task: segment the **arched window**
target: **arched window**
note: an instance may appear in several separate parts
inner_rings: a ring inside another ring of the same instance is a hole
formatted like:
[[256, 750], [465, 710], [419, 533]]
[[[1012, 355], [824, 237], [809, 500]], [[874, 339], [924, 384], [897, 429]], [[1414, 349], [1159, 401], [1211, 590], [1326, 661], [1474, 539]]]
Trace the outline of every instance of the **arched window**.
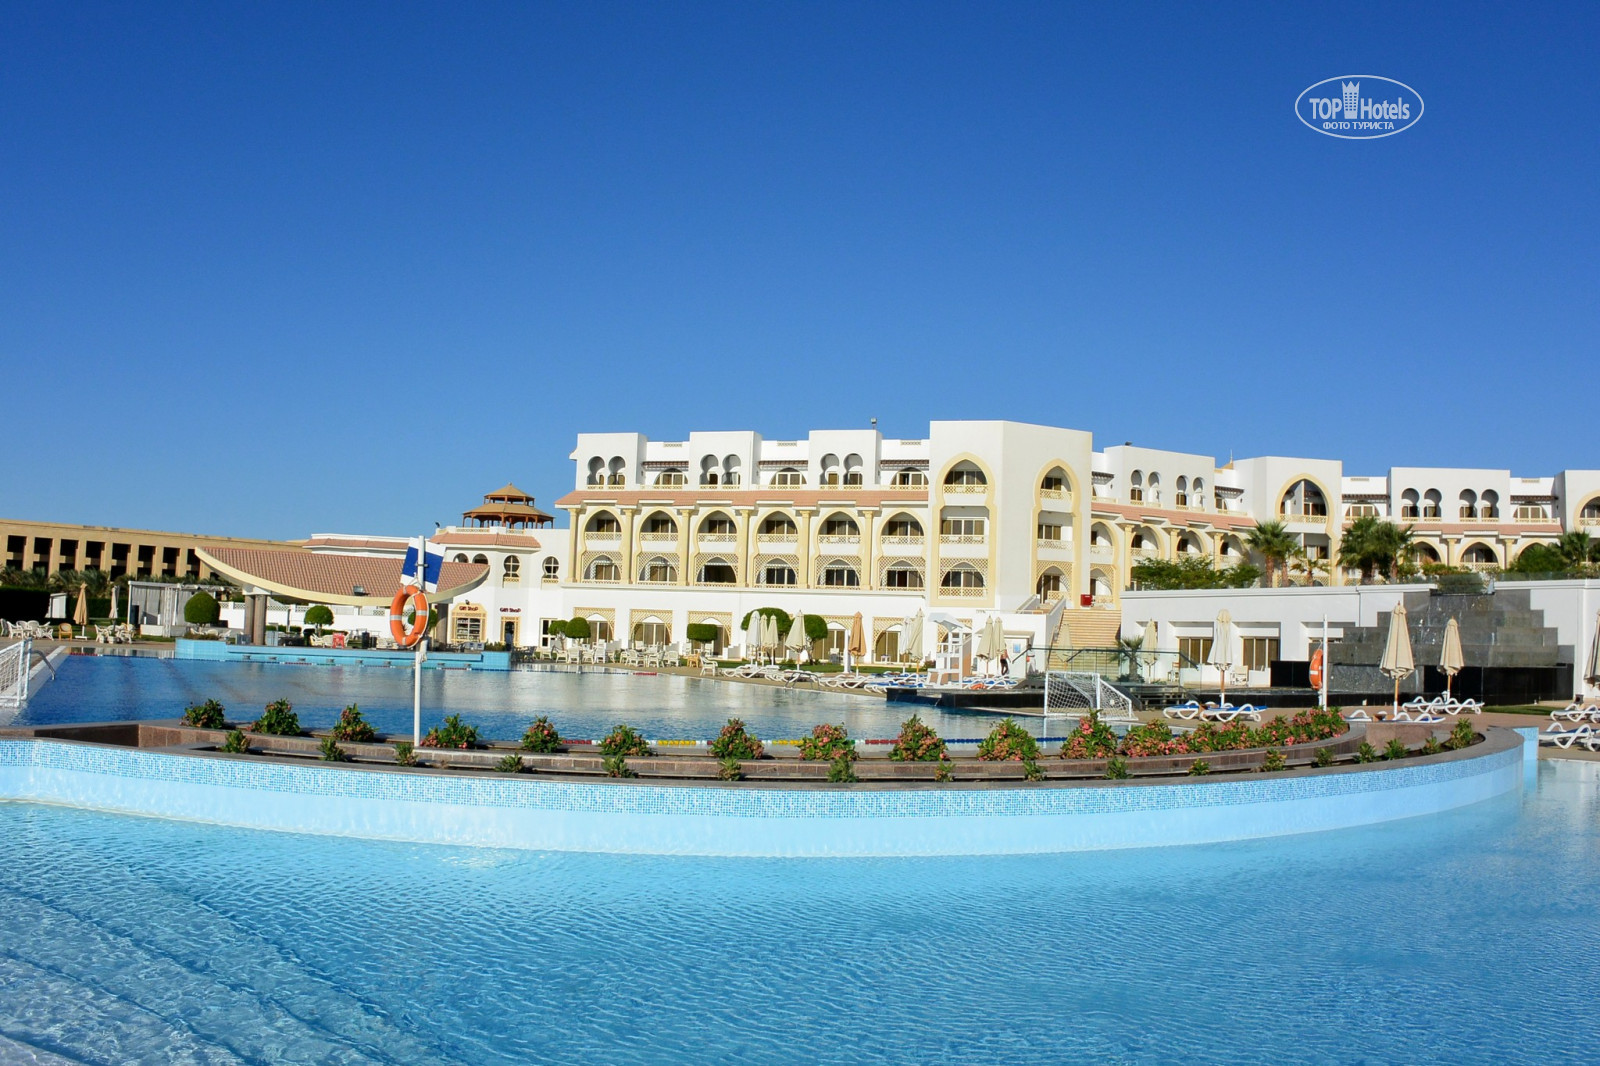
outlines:
[[763, 519], [757, 535], [790, 539], [797, 537], [798, 531], [796, 523], [790, 515], [780, 512], [774, 512]]
[[823, 456], [819, 463], [820, 485], [825, 486], [837, 486], [840, 482], [840, 462], [837, 454], [829, 453]]
[[987, 485], [987, 479], [981, 470], [974, 464], [970, 462], [963, 461], [952, 467], [947, 473], [944, 479], [945, 488], [968, 489], [982, 488]]
[[722, 467], [724, 486], [737, 486], [741, 484], [741, 459], [736, 455], [731, 454], [724, 457]]
[[862, 457], [858, 454], [853, 453], [846, 456], [844, 463], [844, 473], [843, 482], [845, 486], [862, 486], [864, 478], [864, 465]]
[[884, 578], [884, 587], [900, 589], [923, 589], [925, 582], [921, 568], [909, 563], [894, 563], [886, 570]]
[[1158, 473], [1152, 472], [1146, 477], [1146, 499], [1153, 504], [1159, 504], [1161, 500], [1161, 481]]
[[1580, 509], [1579, 518], [1586, 521], [1600, 521], [1600, 495], [1586, 501]]
[[1429, 489], [1423, 495], [1422, 518], [1426, 520], [1439, 520], [1442, 516], [1442, 495], [1438, 489]]
[[1090, 550], [1109, 551], [1114, 547], [1114, 540], [1110, 528], [1103, 523], [1096, 523], [1091, 526], [1090, 537]]
[[916, 518], [906, 512], [900, 512], [891, 516], [884, 524], [882, 534], [885, 538], [921, 539], [924, 535], [924, 529]]
[[712, 557], [703, 563], [696, 577], [697, 582], [701, 584], [735, 584], [737, 580], [735, 568], [726, 560], [718, 557]]
[[670, 515], [663, 511], [654, 511], [644, 521], [642, 529], [643, 534], [655, 536], [671, 536], [677, 533], [677, 523]]
[[859, 573], [856, 568], [846, 563], [836, 561], [825, 566], [821, 575], [821, 584], [825, 587], [845, 587], [854, 588], [860, 585]]
[[822, 538], [859, 538], [859, 527], [853, 518], [843, 512], [834, 512], [823, 521], [820, 531]]
[[1176, 481], [1174, 502], [1177, 507], [1182, 508], [1187, 508], [1189, 502], [1188, 487], [1188, 482], [1187, 478], [1183, 476], [1179, 476]]
[[926, 473], [919, 469], [911, 468], [903, 468], [896, 472], [891, 483], [895, 488], [925, 488], [928, 484], [928, 479]]
[[608, 511], [599, 511], [590, 517], [585, 526], [585, 533], [600, 536], [615, 536], [620, 534], [621, 526], [616, 516]]
[[667, 558], [660, 556], [655, 556], [646, 560], [641, 568], [639, 579], [643, 583], [673, 584], [678, 581], [678, 574], [676, 566]]
[[779, 562], [771, 562], [764, 567], [760, 576], [760, 583], [769, 586], [792, 586], [797, 584], [797, 574], [793, 567], [785, 563]]
[[675, 469], [661, 471], [655, 478], [655, 485], [659, 487], [670, 488], [686, 487], [687, 479], [684, 471]]
[[1069, 481], [1065, 470], [1058, 466], [1052, 468], [1041, 479], [1040, 490], [1043, 497], [1049, 499], [1064, 499], [1069, 490]]
[[1325, 518], [1328, 513], [1326, 499], [1320, 488], [1306, 478], [1293, 483], [1280, 500], [1280, 515], [1288, 519], [1313, 518]]
[[606, 473], [604, 458], [596, 456], [589, 459], [587, 465], [588, 472], [586, 482], [590, 487], [604, 485]]
[[1473, 544], [1466, 549], [1462, 557], [1464, 563], [1476, 565], [1493, 565], [1498, 563], [1498, 556], [1491, 547], [1480, 542]]
[[601, 556], [590, 562], [586, 572], [586, 580], [601, 582], [616, 582], [621, 580], [621, 571], [615, 559], [607, 556]]
[[463, 553], [458, 553], [454, 556], [452, 561], [459, 563], [468, 563], [469, 559], [467, 555]]
[[671, 629], [670, 624], [653, 615], [634, 623], [632, 638], [635, 642], [648, 646], [663, 646], [671, 642]]
[[1142, 471], [1136, 469], [1129, 475], [1129, 502], [1142, 502], [1144, 497], [1144, 480]]
[[1420, 505], [1420, 495], [1416, 489], [1405, 489], [1401, 496], [1400, 519], [1417, 519], [1421, 516]]
[[1471, 520], [1476, 518], [1477, 514], [1476, 504], [1478, 499], [1474, 490], [1466, 489], [1459, 493], [1459, 518], [1463, 520]]
[[475, 564], [481, 564], [486, 565], [489, 561], [486, 555], [480, 553], [473, 556], [472, 562]]
[[554, 556], [549, 556], [544, 559], [542, 566], [543, 577], [547, 580], [552, 580], [559, 577], [560, 567], [559, 560]]
[[518, 584], [520, 580], [520, 557], [513, 555], [507, 555], [503, 561], [502, 585]]
[[1498, 494], [1493, 490], [1486, 490], [1479, 496], [1479, 517], [1483, 519], [1497, 520], [1500, 516], [1498, 505]]
[[773, 477], [773, 485], [780, 487], [800, 487], [806, 484], [804, 473], [795, 468], [785, 467], [778, 470]]
[[1199, 478], [1195, 478], [1192, 483], [1191, 506], [1195, 509], [1204, 509], [1206, 504], [1205, 489], [1205, 483], [1203, 479]]
[[700, 524], [699, 531], [701, 536], [731, 537], [736, 535], [736, 527], [733, 519], [724, 512], [714, 511], [705, 517]]
[[609, 461], [607, 469], [607, 486], [618, 487], [626, 485], [625, 463], [622, 457], [616, 456]]
[[1437, 564], [1441, 561], [1439, 553], [1431, 544], [1419, 541], [1412, 544], [1410, 550], [1412, 556], [1418, 564]]
[[1052, 603], [1061, 598], [1064, 590], [1065, 576], [1060, 570], [1054, 567], [1049, 567], [1042, 573], [1036, 585], [1036, 592], [1042, 603]]
[[940, 584], [942, 589], [981, 589], [985, 587], [984, 577], [977, 569], [968, 564], [962, 563], [953, 567], [942, 575]]
[[722, 473], [720, 461], [714, 456], [708, 455], [703, 457], [700, 463], [700, 471], [699, 484], [703, 487], [715, 487], [721, 483]]

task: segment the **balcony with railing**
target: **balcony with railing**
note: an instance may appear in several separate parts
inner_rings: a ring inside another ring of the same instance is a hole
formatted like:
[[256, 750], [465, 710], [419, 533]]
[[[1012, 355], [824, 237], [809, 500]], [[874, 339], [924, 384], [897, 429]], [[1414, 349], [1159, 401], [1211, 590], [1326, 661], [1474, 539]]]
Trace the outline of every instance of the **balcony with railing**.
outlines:
[[640, 543], [646, 545], [676, 545], [679, 540], [679, 534], [675, 532], [645, 532], [640, 534]]
[[982, 496], [987, 494], [989, 486], [983, 483], [948, 483], [943, 486], [943, 493], [947, 496]]
[[920, 552], [924, 549], [926, 542], [925, 535], [885, 535], [880, 538], [881, 548], [886, 552], [899, 552], [912, 550]]
[[622, 542], [622, 538], [620, 530], [614, 531], [586, 532], [583, 541], [585, 550], [613, 550], [620, 549]]
[[817, 536], [817, 542], [825, 551], [850, 553], [859, 552], [861, 540], [860, 534], [825, 534]]
[[784, 546], [795, 546], [798, 542], [798, 531], [791, 532], [780, 532], [758, 533], [756, 537], [757, 544], [767, 551], [778, 551], [783, 550]]
[[1042, 502], [1055, 502], [1063, 505], [1063, 509], [1070, 510], [1073, 504], [1072, 495], [1069, 491], [1062, 489], [1041, 489], [1039, 495]]
[[697, 543], [701, 548], [724, 549], [737, 545], [737, 533], [702, 533], [697, 536]]

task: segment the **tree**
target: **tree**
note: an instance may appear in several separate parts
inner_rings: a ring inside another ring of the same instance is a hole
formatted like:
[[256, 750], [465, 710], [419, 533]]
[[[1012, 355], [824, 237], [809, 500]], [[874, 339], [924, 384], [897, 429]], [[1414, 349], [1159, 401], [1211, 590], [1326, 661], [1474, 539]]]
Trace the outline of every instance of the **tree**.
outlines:
[[1561, 535], [1555, 546], [1556, 551], [1564, 564], [1562, 570], [1581, 571], [1590, 564], [1600, 560], [1600, 543], [1593, 540], [1587, 532], [1580, 530], [1574, 530]]
[[1130, 572], [1131, 579], [1140, 590], [1171, 590], [1217, 588], [1244, 588], [1255, 584], [1261, 578], [1261, 571], [1251, 564], [1241, 563], [1228, 569], [1218, 570], [1210, 559], [1198, 556], [1185, 556], [1176, 561], [1157, 559], [1147, 559], [1135, 564]]
[[304, 617], [304, 622], [317, 628], [320, 637], [323, 625], [333, 625], [334, 617], [330, 607], [318, 604], [308, 608]]
[[204, 626], [216, 624], [220, 615], [220, 610], [217, 600], [209, 593], [203, 591], [193, 594], [185, 604], [184, 617], [187, 624]]
[[1360, 570], [1362, 583], [1372, 583], [1377, 572], [1383, 572], [1391, 581], [1397, 577], [1401, 566], [1410, 562], [1414, 537], [1414, 526], [1401, 527], [1392, 522], [1373, 516], [1363, 516], [1355, 520], [1344, 532], [1341, 542], [1339, 560], [1342, 566]]
[[589, 621], [582, 617], [574, 617], [565, 623], [564, 635], [574, 640], [581, 641], [589, 639], [591, 635], [591, 627]]
[[1291, 553], [1288, 563], [1288, 569], [1294, 574], [1304, 579], [1305, 584], [1309, 585], [1314, 583], [1317, 577], [1325, 575], [1328, 571], [1328, 565], [1325, 560], [1311, 557], [1305, 548], [1298, 547]]
[[777, 620], [777, 628], [780, 639], [786, 636], [793, 623], [791, 616], [785, 611], [779, 608], [771, 607], [762, 607], [747, 613], [738, 627], [742, 630], [748, 630], [751, 617], [755, 615], [770, 616]]
[[718, 634], [718, 627], [710, 623], [689, 623], [685, 629], [685, 635], [688, 640], [694, 643], [704, 645], [714, 644]]
[[1250, 549], [1262, 557], [1270, 585], [1277, 587], [1286, 562], [1299, 544], [1294, 535], [1288, 532], [1283, 522], [1274, 520], [1260, 523], [1248, 534], [1247, 543]]
[[804, 631], [808, 641], [815, 643], [828, 637], [828, 625], [825, 618], [815, 615], [803, 615]]

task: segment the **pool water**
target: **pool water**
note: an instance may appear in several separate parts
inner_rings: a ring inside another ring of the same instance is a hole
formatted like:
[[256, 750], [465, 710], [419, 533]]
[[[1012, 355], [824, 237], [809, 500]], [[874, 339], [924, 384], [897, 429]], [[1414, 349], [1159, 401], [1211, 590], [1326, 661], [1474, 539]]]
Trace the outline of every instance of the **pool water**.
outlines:
[[[730, 717], [740, 717], [758, 737], [798, 738], [822, 722], [844, 722], [853, 737], [878, 738], [896, 736], [901, 722], [916, 710], [945, 737], [984, 736], [998, 719], [982, 713], [939, 714], [869, 696], [712, 681], [691, 677], [605, 672], [519, 671], [501, 672], [441, 670], [422, 673], [423, 729], [457, 712], [486, 739], [517, 740], [535, 716], [547, 714], [563, 736], [595, 739], [624, 721], [654, 739], [710, 739]], [[253, 721], [270, 700], [288, 698], [306, 729], [332, 726], [345, 706], [355, 702], [379, 732], [411, 734], [413, 671], [404, 669], [230, 663], [124, 656], [69, 656], [57, 668], [57, 677], [39, 686], [14, 725], [179, 718], [186, 706], [214, 697], [225, 705], [230, 721]], [[1063, 719], [1055, 718], [1055, 732], [1064, 730]]]
[[525, 1063], [1535, 1063], [1595, 1061], [1594, 984], [1600, 927], [1600, 764], [1543, 762], [1535, 790], [1448, 813], [1356, 830], [1215, 846], [976, 860], [731, 860], [511, 852], [407, 845], [222, 828], [19, 803], [0, 806], [0, 1060], [106, 1062]]

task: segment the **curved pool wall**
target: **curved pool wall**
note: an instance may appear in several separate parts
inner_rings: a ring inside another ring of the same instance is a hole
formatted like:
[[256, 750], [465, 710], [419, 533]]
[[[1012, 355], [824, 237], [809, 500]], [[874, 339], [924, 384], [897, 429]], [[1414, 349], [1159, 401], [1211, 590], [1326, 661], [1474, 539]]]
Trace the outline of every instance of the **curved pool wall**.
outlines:
[[1347, 828], [1439, 812], [1519, 790], [1522, 784], [1523, 738], [1507, 730], [1490, 730], [1486, 742], [1468, 751], [1390, 767], [1344, 768], [1235, 779], [1045, 784], [1019, 787], [828, 788], [579, 783], [274, 763], [204, 754], [168, 754], [79, 743], [35, 740], [0, 741], [0, 798], [275, 830], [428, 843], [541, 850], [767, 857], [853, 857], [1048, 853], [1219, 842]]

